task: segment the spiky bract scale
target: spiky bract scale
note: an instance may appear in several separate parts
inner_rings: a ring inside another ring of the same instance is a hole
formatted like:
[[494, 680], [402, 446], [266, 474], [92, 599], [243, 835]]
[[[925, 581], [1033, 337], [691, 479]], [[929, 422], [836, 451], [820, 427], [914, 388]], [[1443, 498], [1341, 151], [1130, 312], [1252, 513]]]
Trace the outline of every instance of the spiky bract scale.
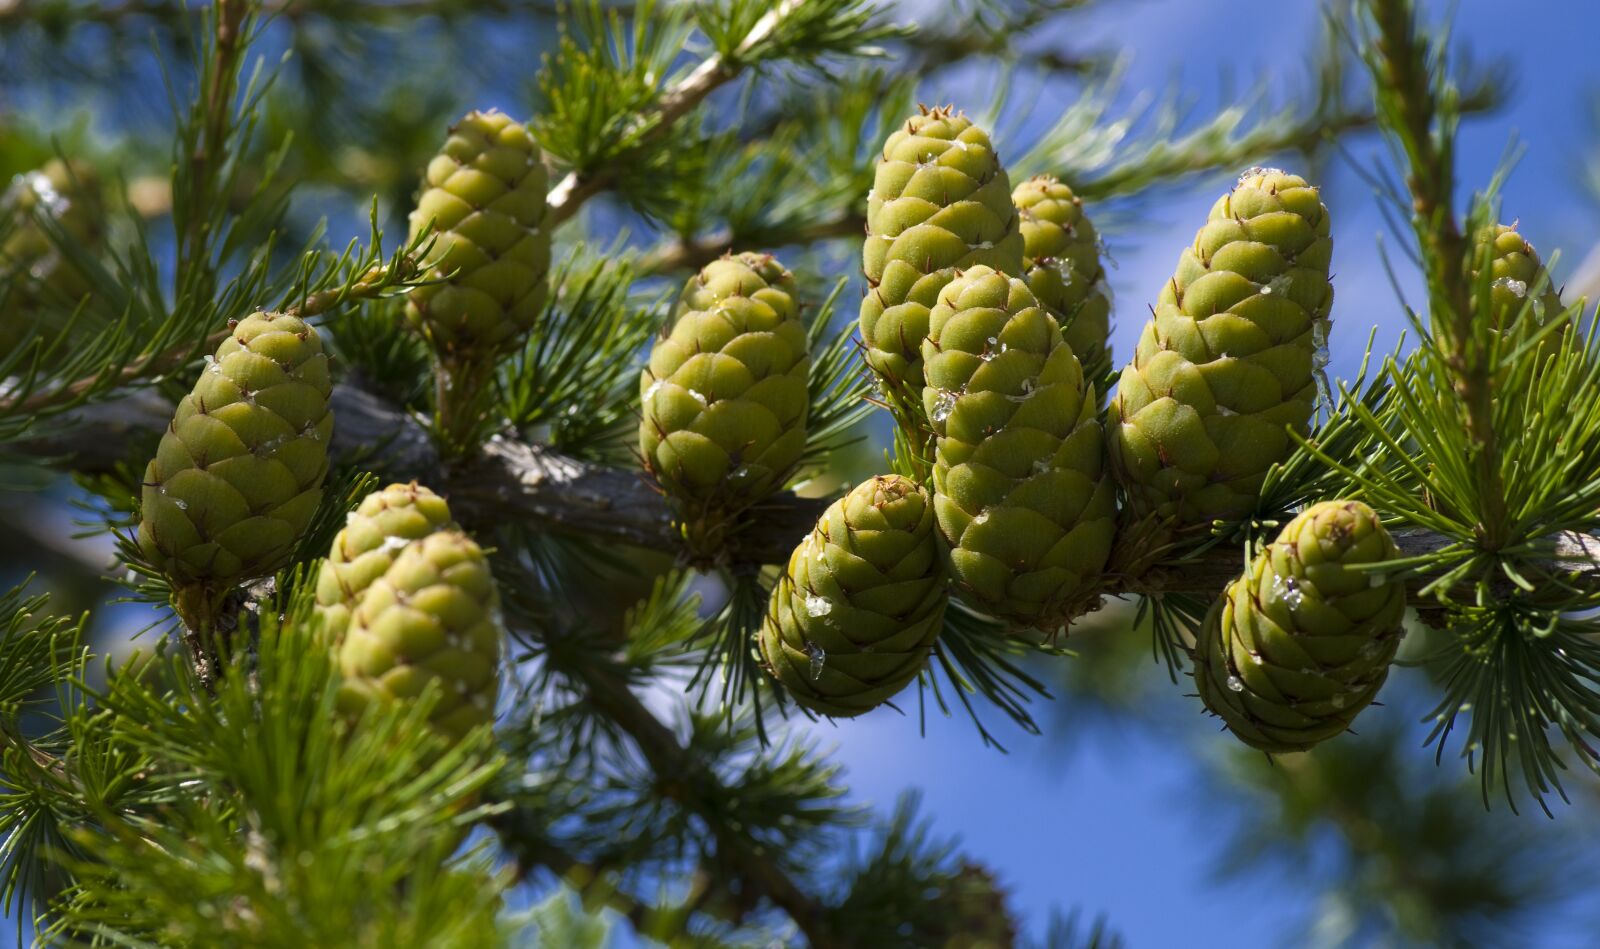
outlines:
[[1109, 338], [1111, 302], [1101, 258], [1102, 249], [1097, 232], [1084, 211], [1083, 204], [1068, 185], [1052, 176], [1040, 175], [1018, 185], [1012, 195], [1020, 216], [1020, 229], [1024, 240], [1023, 277], [1040, 303], [1048, 308], [1061, 326], [1063, 337], [1078, 357], [1088, 379], [1101, 391], [1112, 369]]
[[382, 576], [373, 581], [357, 602], [338, 656], [343, 677], [337, 704], [348, 715], [358, 715], [371, 703], [416, 700], [430, 684], [438, 683], [439, 700], [430, 713], [429, 723], [445, 736], [459, 738], [472, 728], [492, 722], [498, 693], [503, 632], [496, 586], [484, 551], [462, 532], [444, 528], [406, 545]]
[[985, 265], [1008, 274], [1021, 274], [1023, 241], [1010, 195], [1011, 185], [987, 133], [950, 108], [923, 109], [890, 134], [884, 146], [869, 198], [863, 259], [867, 290], [860, 309], [860, 327], [868, 366], [878, 375], [895, 407], [913, 412], [923, 384], [921, 345], [927, 334], [930, 311], [957, 269]]
[[771, 255], [745, 253], [715, 260], [687, 282], [672, 323], [655, 343], [640, 382], [642, 414], [639, 431], [640, 451], [646, 466], [679, 509], [680, 518], [689, 524], [716, 523], [780, 488], [804, 452], [808, 409], [809, 344], [792, 275]]
[[1317, 330], [1331, 308], [1329, 218], [1316, 190], [1299, 176], [1259, 168], [1243, 176], [1229, 194], [1217, 201], [1191, 247], [1184, 249], [1175, 274], [1165, 285], [1109, 409], [1110, 454], [1134, 517], [1153, 516], [1180, 526], [1201, 526], [1216, 520], [1236, 520], [1251, 514], [1268, 469], [1289, 456], [1294, 446], [1289, 430], [1306, 433], [1316, 400]]
[[1283, 528], [1276, 540], [1253, 559], [1244, 575], [1233, 581], [1206, 617], [1196, 646], [1194, 678], [1202, 701], [1245, 743], [1270, 753], [1302, 751], [1343, 732], [1379, 692], [1403, 635], [1404, 587], [1402, 582], [1356, 568], [1397, 559], [1398, 549], [1372, 509], [1358, 501], [1329, 501], [1312, 505]]
[[981, 266], [964, 272], [946, 287], [931, 315], [929, 336], [923, 343], [926, 372], [924, 406], [937, 438], [933, 479], [938, 525], [948, 547], [951, 577], [974, 605], [1016, 623], [1052, 631], [1086, 606], [1108, 557], [1115, 532], [1115, 491], [1103, 468], [1103, 432], [1097, 416], [1094, 395], [1053, 317], [1037, 302], [1023, 281]]
[[346, 525], [335, 537], [317, 578], [315, 611], [320, 628], [335, 642], [341, 639], [348, 627], [352, 610], [370, 585], [385, 574], [398, 555], [411, 541], [419, 540], [452, 524], [447, 502], [429, 489], [414, 482], [392, 485], [367, 495], [348, 517]]
[[431, 222], [437, 239], [427, 258], [430, 276], [439, 281], [415, 288], [407, 297], [407, 319], [441, 355], [458, 359], [492, 353], [513, 344], [534, 324], [546, 301], [551, 239], [544, 226], [548, 178], [540, 150], [527, 127], [496, 111], [472, 111], [451, 128], [443, 149], [428, 164], [417, 206], [410, 216], [410, 233], [414, 240]]
[[768, 615], [757, 639], [764, 664], [801, 706], [834, 717], [857, 716], [887, 701], [914, 679], [923, 666], [940, 628], [948, 597], [934, 533], [934, 512], [929, 496], [917, 483], [894, 474], [868, 479], [830, 506], [793, 554], [769, 602]]
[[200, 584], [219, 589], [283, 567], [320, 503], [332, 428], [329, 367], [317, 330], [296, 316], [260, 312], [234, 323], [188, 395], [184, 397], [145, 472], [138, 539], [143, 554], [178, 588]]

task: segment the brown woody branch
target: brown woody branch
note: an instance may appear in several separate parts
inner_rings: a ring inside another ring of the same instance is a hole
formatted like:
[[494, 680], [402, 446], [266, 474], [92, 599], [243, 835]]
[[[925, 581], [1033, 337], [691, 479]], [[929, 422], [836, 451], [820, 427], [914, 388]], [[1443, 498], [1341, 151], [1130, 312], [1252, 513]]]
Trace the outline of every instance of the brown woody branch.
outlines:
[[[677, 549], [680, 539], [667, 501], [639, 471], [590, 464], [537, 445], [501, 435], [491, 440], [475, 460], [445, 467], [420, 421], [361, 389], [343, 383], [334, 389], [333, 401], [337, 424], [331, 447], [336, 462], [359, 464], [394, 480], [420, 479], [445, 494], [466, 523], [490, 524], [514, 521], [549, 530], [578, 534], [597, 540], [655, 549]], [[86, 408], [49, 433], [9, 446], [14, 453], [57, 459], [59, 464], [83, 472], [104, 471], [123, 459], [129, 438], [158, 436], [170, 419], [170, 408], [149, 392]], [[750, 564], [783, 564], [830, 500], [782, 493], [749, 512], [729, 554], [734, 562]], [[1223, 545], [1181, 565], [1158, 568], [1112, 592], [1130, 594], [1166, 592], [1215, 593], [1238, 574], [1241, 562], [1237, 548]], [[1600, 539], [1567, 532], [1552, 538], [1548, 555], [1552, 568], [1576, 573], [1576, 582], [1600, 583]], [[1452, 543], [1443, 535], [1414, 529], [1396, 530], [1396, 540], [1405, 558], [1427, 556]], [[1413, 593], [1424, 581], [1413, 580]]]

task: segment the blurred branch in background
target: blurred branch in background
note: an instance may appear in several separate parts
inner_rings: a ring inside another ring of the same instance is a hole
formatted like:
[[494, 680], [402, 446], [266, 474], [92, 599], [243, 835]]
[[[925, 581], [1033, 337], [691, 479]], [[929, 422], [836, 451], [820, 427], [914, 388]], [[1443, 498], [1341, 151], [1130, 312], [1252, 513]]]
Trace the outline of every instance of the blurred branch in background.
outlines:
[[1420, 946], [1527, 945], [1537, 924], [1549, 925], [1595, 885], [1594, 866], [1578, 856], [1584, 846], [1572, 828], [1485, 811], [1475, 779], [1446, 772], [1416, 758], [1414, 732], [1395, 722], [1405, 710], [1421, 710], [1393, 687], [1385, 692], [1391, 714], [1379, 725], [1306, 753], [1268, 758], [1243, 750], [1209, 746], [1225, 814], [1207, 820], [1233, 828], [1220, 865], [1224, 876], [1241, 882], [1253, 874], [1293, 874], [1320, 892], [1304, 928], [1297, 929], [1291, 940], [1308, 949], [1375, 945]]

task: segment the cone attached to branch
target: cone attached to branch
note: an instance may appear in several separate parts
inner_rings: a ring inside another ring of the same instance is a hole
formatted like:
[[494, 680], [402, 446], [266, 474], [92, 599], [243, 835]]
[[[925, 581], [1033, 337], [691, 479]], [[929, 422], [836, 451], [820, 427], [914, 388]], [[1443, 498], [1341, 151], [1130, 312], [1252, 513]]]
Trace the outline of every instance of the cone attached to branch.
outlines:
[[640, 452], [645, 465], [676, 507], [692, 558], [715, 560], [732, 517], [780, 488], [804, 453], [808, 407], [809, 345], [792, 275], [770, 255], [746, 253], [713, 261], [687, 283], [672, 324], [656, 342], [641, 378]]
[[1270, 753], [1301, 752], [1344, 731], [1380, 690], [1401, 641], [1405, 598], [1403, 582], [1358, 569], [1398, 558], [1398, 549], [1372, 509], [1358, 501], [1332, 501], [1314, 504], [1284, 527], [1275, 541], [1254, 558], [1245, 574], [1231, 583], [1205, 619], [1195, 651], [1195, 679], [1201, 699], [1246, 744]]
[[795, 550], [774, 594], [757, 640], [764, 664], [803, 708], [834, 717], [855, 717], [887, 701], [913, 680], [923, 666], [941, 626], [948, 596], [934, 533], [934, 512], [929, 496], [914, 481], [895, 475], [882, 475], [866, 481], [829, 507], [808, 537]]
[[442, 447], [451, 455], [467, 454], [483, 433], [488, 410], [486, 394], [496, 358], [518, 347], [543, 310], [548, 292], [550, 237], [545, 227], [548, 179], [540, 150], [526, 126], [497, 111], [473, 111], [451, 128], [444, 148], [428, 164], [417, 206], [409, 218], [413, 241], [431, 224], [436, 239], [426, 261], [431, 283], [416, 288], [407, 296], [407, 320], [430, 344], [436, 356], [434, 425]]
[[1090, 604], [1115, 535], [1116, 504], [1113, 485], [1103, 469], [1103, 436], [1092, 388], [1052, 316], [1039, 305], [1023, 281], [981, 266], [964, 272], [946, 287], [931, 315], [929, 336], [923, 343], [926, 377], [924, 408], [938, 438], [933, 476], [938, 527], [948, 546], [950, 575], [971, 603], [997, 616], [1048, 631], [1057, 629]]
[[921, 344], [928, 334], [929, 315], [941, 291], [959, 269], [983, 265], [1014, 276], [1022, 272], [1022, 240], [1009, 179], [986, 132], [949, 107], [920, 110], [887, 138], [869, 199], [863, 259], [867, 288], [860, 310], [860, 325], [867, 363], [881, 381], [885, 396], [903, 426], [918, 431], [925, 427], [919, 405], [923, 382]]
[[486, 556], [479, 546], [459, 530], [445, 528], [406, 545], [380, 577], [372, 581], [356, 603], [338, 656], [343, 678], [337, 702], [344, 713], [358, 716], [370, 703], [415, 701], [430, 684], [438, 684], [439, 699], [430, 712], [430, 724], [446, 737], [458, 738], [474, 727], [492, 722], [498, 693], [503, 634], [497, 589]]
[[207, 361], [192, 391], [183, 398], [144, 475], [138, 542], [145, 556], [166, 575], [179, 595], [179, 606], [192, 628], [204, 619], [208, 605], [239, 582], [271, 573], [286, 563], [319, 504], [328, 463], [327, 450], [333, 426], [328, 360], [316, 330], [298, 317], [262, 312], [231, 324], [231, 334]]
[[1038, 301], [1048, 309], [1061, 326], [1063, 337], [1078, 357], [1086, 375], [1102, 397], [1112, 364], [1109, 340], [1111, 301], [1101, 257], [1102, 249], [1097, 232], [1084, 211], [1083, 204], [1068, 185], [1051, 176], [1041, 175], [1017, 186], [1012, 198], [1020, 214], [1020, 228], [1024, 241], [1023, 276]]
[[317, 579], [315, 612], [320, 627], [333, 643], [341, 641], [349, 625], [351, 612], [369, 586], [385, 574], [398, 555], [410, 543], [452, 525], [450, 511], [444, 499], [414, 481], [408, 484], [394, 484], [366, 496], [334, 539]]
[[1331, 306], [1329, 219], [1316, 190], [1301, 177], [1274, 170], [1255, 169], [1241, 177], [1231, 192], [1218, 200], [1191, 247], [1184, 249], [1175, 274], [1165, 285], [1109, 408], [1108, 427], [1113, 465], [1125, 489], [1130, 514], [1188, 528], [1247, 517], [1252, 511], [1269, 467], [1288, 458], [1295, 445], [1288, 431], [1307, 432], [1316, 400], [1319, 344]]
[[418, 205], [409, 218], [412, 240], [431, 224], [437, 237], [427, 261], [434, 283], [415, 288], [407, 298], [407, 318], [442, 356], [494, 353], [514, 344], [535, 322], [545, 303], [551, 241], [544, 227], [548, 179], [540, 150], [526, 126], [497, 111], [472, 111], [451, 128], [444, 148], [428, 164]]

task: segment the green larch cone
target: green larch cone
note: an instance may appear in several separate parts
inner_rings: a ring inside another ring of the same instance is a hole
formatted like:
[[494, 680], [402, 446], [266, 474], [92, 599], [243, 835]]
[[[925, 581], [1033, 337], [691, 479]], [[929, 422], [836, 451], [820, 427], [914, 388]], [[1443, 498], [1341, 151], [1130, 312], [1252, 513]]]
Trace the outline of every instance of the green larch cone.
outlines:
[[428, 720], [443, 735], [457, 739], [476, 726], [492, 722], [498, 695], [503, 632], [497, 590], [486, 555], [476, 543], [458, 530], [443, 529], [405, 546], [381, 577], [374, 579], [356, 604], [338, 656], [343, 677], [337, 701], [342, 712], [356, 717], [371, 703], [416, 700], [433, 681], [439, 683], [440, 697]]
[[[1544, 267], [1534, 247], [1517, 232], [1516, 225], [1497, 224], [1484, 229], [1477, 236], [1477, 247], [1473, 265], [1480, 266], [1486, 245], [1490, 263], [1490, 290], [1494, 326], [1504, 329], [1526, 311], [1536, 326], [1542, 326], [1562, 313], [1563, 307], [1557, 287]], [[1528, 298], [1529, 293], [1536, 294], [1530, 305]]]
[[1213, 206], [1208, 221], [1181, 256], [1174, 278], [1167, 281], [1109, 408], [1108, 423], [1112, 462], [1125, 490], [1130, 513], [1192, 527], [1250, 515], [1269, 467], [1291, 455], [1294, 443], [1287, 431], [1307, 432], [1317, 396], [1318, 350], [1331, 305], [1329, 217], [1316, 192], [1303, 178], [1278, 171], [1253, 169]]
[[427, 166], [418, 205], [409, 218], [413, 240], [432, 222], [437, 239], [427, 259], [430, 276], [443, 282], [417, 287], [407, 298], [407, 318], [443, 357], [467, 359], [493, 353], [512, 345], [534, 324], [546, 300], [551, 240], [544, 226], [548, 178], [539, 149], [527, 127], [501, 113], [472, 111], [451, 128], [443, 149]]
[[42, 303], [64, 313], [91, 291], [84, 273], [63, 255], [37, 221], [38, 216], [49, 217], [86, 249], [97, 252], [104, 240], [105, 223], [97, 173], [87, 164], [53, 159], [38, 170], [17, 176], [0, 197], [0, 281], [10, 285], [0, 296], [0, 346], [10, 347], [22, 338]]
[[385, 574], [398, 555], [412, 541], [419, 540], [450, 525], [451, 515], [445, 500], [426, 487], [413, 482], [393, 485], [367, 495], [348, 517], [346, 526], [337, 534], [317, 578], [315, 611], [319, 627], [335, 642], [342, 639], [349, 625], [351, 611], [370, 585]]
[[857, 716], [889, 700], [911, 682], [922, 668], [940, 629], [948, 597], [935, 537], [933, 507], [926, 492], [913, 481], [896, 475], [881, 475], [862, 483], [827, 509], [812, 532], [795, 549], [773, 595], [757, 642], [765, 666], [802, 706], [824, 715], [843, 717]]
[[887, 138], [869, 197], [863, 259], [867, 290], [860, 308], [860, 327], [867, 363], [883, 384], [885, 395], [900, 414], [915, 415], [923, 383], [921, 344], [928, 332], [930, 310], [957, 269], [985, 265], [1013, 276], [1022, 272], [1022, 241], [1008, 177], [986, 132], [949, 107], [920, 110]]
[[191, 392], [183, 398], [144, 475], [138, 542], [145, 556], [163, 571], [175, 588], [202, 588], [218, 594], [242, 580], [265, 575], [284, 565], [317, 509], [328, 464], [327, 449], [333, 427], [328, 360], [317, 331], [296, 316], [260, 312], [230, 324], [231, 334], [207, 361]]
[[1023, 276], [1037, 299], [1059, 322], [1063, 336], [1083, 366], [1087, 378], [1101, 391], [1111, 371], [1110, 328], [1111, 301], [1101, 257], [1102, 249], [1097, 232], [1083, 210], [1083, 203], [1069, 186], [1052, 176], [1040, 175], [1018, 186], [1012, 196], [1020, 216], [1020, 228], [1024, 241]]
[[1022, 625], [1054, 631], [1087, 606], [1107, 560], [1115, 532], [1115, 489], [1103, 469], [1103, 435], [1093, 390], [1053, 317], [1039, 305], [1023, 281], [981, 266], [964, 272], [946, 287], [931, 315], [929, 336], [923, 343], [926, 372], [924, 407], [937, 437], [933, 480], [938, 526], [948, 547], [950, 575], [973, 605]]
[[1372, 702], [1384, 681], [1403, 634], [1404, 584], [1353, 568], [1394, 560], [1400, 552], [1372, 509], [1357, 500], [1316, 503], [1291, 521], [1253, 561], [1245, 574], [1233, 581], [1208, 614], [1196, 645], [1194, 678], [1202, 701], [1245, 744], [1272, 753], [1303, 751], [1346, 730], [1359, 712]]
[[745, 253], [715, 260], [687, 282], [672, 323], [656, 341], [641, 379], [640, 453], [647, 468], [677, 506], [692, 546], [707, 546], [729, 516], [781, 488], [805, 448], [808, 407], [809, 344], [792, 275], [771, 255]]

